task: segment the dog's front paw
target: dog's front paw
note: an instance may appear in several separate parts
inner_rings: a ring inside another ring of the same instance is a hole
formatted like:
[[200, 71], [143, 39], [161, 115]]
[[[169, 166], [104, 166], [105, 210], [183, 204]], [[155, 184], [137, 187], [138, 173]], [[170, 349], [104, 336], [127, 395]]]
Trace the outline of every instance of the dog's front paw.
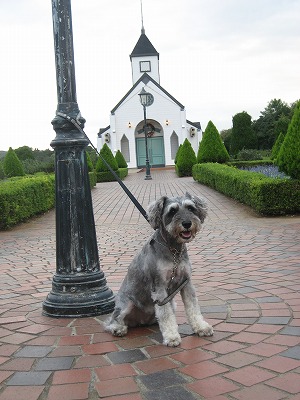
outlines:
[[109, 324], [111, 325], [106, 326], [106, 331], [110, 332], [111, 334], [115, 336], [122, 337], [126, 335], [128, 331], [128, 327], [124, 325], [113, 324]]
[[181, 342], [181, 338], [179, 334], [173, 337], [171, 337], [165, 338], [163, 343], [168, 346], [171, 347], [177, 347]]
[[206, 322], [204, 320], [199, 327], [195, 331], [196, 334], [201, 337], [206, 336], [212, 336], [214, 332], [213, 329], [213, 327]]

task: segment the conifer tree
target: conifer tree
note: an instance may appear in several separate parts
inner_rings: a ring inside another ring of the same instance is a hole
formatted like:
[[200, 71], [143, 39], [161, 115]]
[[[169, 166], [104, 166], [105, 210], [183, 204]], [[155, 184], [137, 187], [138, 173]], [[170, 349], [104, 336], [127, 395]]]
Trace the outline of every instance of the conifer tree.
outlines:
[[3, 169], [6, 176], [7, 177], [24, 176], [25, 174], [23, 166], [21, 162], [13, 149], [10, 147], [8, 151], [5, 156], [3, 163]]
[[272, 160], [276, 159], [278, 154], [280, 150], [280, 148], [283, 142], [285, 137], [283, 133], [281, 132], [278, 136], [272, 148], [271, 154], [271, 158]]
[[197, 162], [195, 153], [188, 139], [186, 138], [181, 147], [176, 162], [176, 172], [179, 177], [188, 176], [192, 176], [192, 169], [193, 165]]
[[117, 162], [119, 168], [127, 168], [128, 166], [126, 161], [123, 155], [120, 150], [118, 150], [115, 156], [115, 158]]
[[298, 101], [297, 105], [296, 105], [292, 119], [289, 125], [288, 130], [277, 157], [276, 163], [278, 166], [280, 171], [282, 171], [292, 178], [296, 179], [300, 179], [300, 101]]
[[[118, 165], [116, 160], [107, 144], [105, 143], [100, 151], [100, 154], [115, 172], [116, 171], [118, 170]], [[108, 167], [106, 165], [103, 161], [101, 157], [99, 157], [96, 166], [96, 171], [99, 172], [105, 172], [109, 171]]]
[[229, 155], [219, 133], [212, 121], [209, 121], [203, 135], [202, 141], [199, 143], [199, 147], [197, 157], [197, 162], [200, 163], [212, 162], [223, 163], [227, 162], [229, 159]]

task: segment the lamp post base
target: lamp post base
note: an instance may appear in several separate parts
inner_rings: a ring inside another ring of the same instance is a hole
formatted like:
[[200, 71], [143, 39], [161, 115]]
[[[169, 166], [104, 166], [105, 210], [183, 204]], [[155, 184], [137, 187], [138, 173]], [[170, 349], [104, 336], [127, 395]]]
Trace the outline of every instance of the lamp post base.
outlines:
[[52, 289], [43, 303], [43, 315], [51, 317], [62, 317], [71, 318], [86, 317], [107, 314], [113, 311], [114, 307], [114, 297], [113, 293], [106, 285], [106, 281], [102, 272], [87, 276], [74, 278], [75, 277], [61, 276], [56, 274], [53, 279]]
[[151, 175], [146, 175], [144, 179], [145, 180], [152, 180], [152, 179]]

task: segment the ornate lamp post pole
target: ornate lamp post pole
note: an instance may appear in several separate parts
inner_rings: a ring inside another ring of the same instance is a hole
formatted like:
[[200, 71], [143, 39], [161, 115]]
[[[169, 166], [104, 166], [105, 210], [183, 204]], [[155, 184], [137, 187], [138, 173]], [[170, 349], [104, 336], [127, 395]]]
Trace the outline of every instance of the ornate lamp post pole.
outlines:
[[95, 227], [85, 150], [89, 139], [70, 122], [72, 118], [83, 128], [85, 120], [81, 117], [77, 102], [76, 94], [71, 9], [70, 0], [52, 0], [53, 23], [58, 102], [56, 116], [52, 122], [53, 127], [56, 132], [56, 137], [50, 144], [55, 150], [56, 188], [56, 271], [52, 283], [52, 289], [43, 304], [43, 314], [56, 317], [83, 317], [108, 313], [114, 309], [114, 297], [112, 292], [106, 285], [104, 274], [100, 269]]
[[144, 129], [145, 139], [146, 159], [146, 174], [144, 179], [146, 180], [150, 180], [152, 179], [150, 171], [149, 157], [148, 152], [148, 130], [146, 118], [146, 107], [147, 107], [153, 104], [154, 100], [153, 94], [146, 92], [144, 88], [143, 87], [140, 93], [139, 92], [140, 100], [140, 101], [143, 107], [144, 115]]

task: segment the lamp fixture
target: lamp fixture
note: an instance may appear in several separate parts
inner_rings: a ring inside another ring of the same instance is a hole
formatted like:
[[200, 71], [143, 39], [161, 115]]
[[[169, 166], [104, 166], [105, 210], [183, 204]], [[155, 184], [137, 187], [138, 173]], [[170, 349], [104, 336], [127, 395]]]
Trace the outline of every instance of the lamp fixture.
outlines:
[[128, 128], [131, 128], [132, 126], [131, 122], [128, 122]]
[[167, 118], [165, 122], [165, 123], [167, 127], [170, 123], [170, 122]]

